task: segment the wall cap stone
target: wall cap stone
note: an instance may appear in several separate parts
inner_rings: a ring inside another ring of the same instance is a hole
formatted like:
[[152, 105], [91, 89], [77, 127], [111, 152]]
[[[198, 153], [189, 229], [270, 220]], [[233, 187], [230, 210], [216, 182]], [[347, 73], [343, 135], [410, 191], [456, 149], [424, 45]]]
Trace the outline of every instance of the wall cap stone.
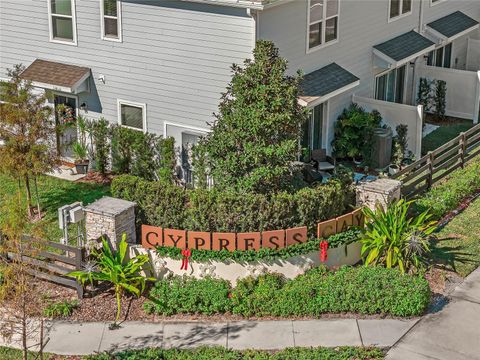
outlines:
[[386, 178], [379, 178], [377, 180], [360, 184], [356, 187], [364, 191], [373, 192], [381, 194], [390, 194], [396, 191], [400, 188], [402, 184], [400, 181]]
[[95, 214], [102, 215], [107, 215], [113, 217], [119, 215], [128, 210], [136, 206], [136, 203], [116, 198], [106, 196], [85, 207], [85, 211]]

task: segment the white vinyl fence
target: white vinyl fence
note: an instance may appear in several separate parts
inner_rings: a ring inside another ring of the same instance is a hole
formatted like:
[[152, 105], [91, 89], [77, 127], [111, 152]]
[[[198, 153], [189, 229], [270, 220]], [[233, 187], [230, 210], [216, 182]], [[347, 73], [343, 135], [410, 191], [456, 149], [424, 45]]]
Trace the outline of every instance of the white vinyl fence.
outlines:
[[474, 123], [478, 122], [479, 107], [480, 101], [480, 72], [476, 71], [470, 71], [428, 66], [422, 66], [418, 68], [417, 79], [417, 89], [420, 78], [426, 78], [430, 80], [442, 80], [446, 82], [447, 93], [446, 94], [446, 115], [456, 117], [467, 119], [473, 119]]
[[403, 124], [408, 126], [408, 149], [414, 153], [417, 159], [421, 157], [423, 110], [423, 106], [413, 106], [389, 102], [352, 95], [352, 101], [358, 104], [368, 111], [376, 110], [379, 111], [382, 116], [384, 124], [390, 126], [395, 136], [396, 134], [395, 128], [399, 125]]

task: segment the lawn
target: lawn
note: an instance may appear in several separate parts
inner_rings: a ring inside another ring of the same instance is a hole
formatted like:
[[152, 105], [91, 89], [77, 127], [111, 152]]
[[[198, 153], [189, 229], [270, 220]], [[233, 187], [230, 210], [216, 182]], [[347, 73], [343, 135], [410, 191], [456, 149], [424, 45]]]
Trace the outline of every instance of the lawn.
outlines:
[[438, 262], [444, 264], [450, 269], [454, 270], [460, 275], [464, 277], [480, 266], [480, 223], [478, 219], [480, 212], [480, 198], [472, 203], [466, 210], [457, 216], [442, 229], [438, 235], [439, 240], [436, 246], [433, 250], [433, 253]]
[[[106, 195], [110, 195], [110, 187], [108, 186], [86, 183], [72, 182], [55, 178], [50, 176], [41, 176], [38, 180], [38, 188], [41, 206], [45, 214], [40, 224], [44, 237], [49, 240], [58, 241], [62, 233], [58, 227], [57, 212], [59, 207], [79, 201], [83, 202], [84, 206]], [[13, 179], [0, 174], [0, 206], [8, 196], [16, 193], [18, 189], [18, 183]], [[24, 190], [22, 186], [22, 194], [24, 194]], [[0, 219], [2, 215], [0, 212]]]
[[428, 151], [432, 151], [449, 141], [453, 139], [458, 136], [462, 132], [464, 132], [470, 128], [474, 125], [472, 121], [466, 120], [460, 120], [453, 122], [449, 123], [449, 122], [438, 124], [440, 127], [422, 139], [422, 154], [426, 154]]

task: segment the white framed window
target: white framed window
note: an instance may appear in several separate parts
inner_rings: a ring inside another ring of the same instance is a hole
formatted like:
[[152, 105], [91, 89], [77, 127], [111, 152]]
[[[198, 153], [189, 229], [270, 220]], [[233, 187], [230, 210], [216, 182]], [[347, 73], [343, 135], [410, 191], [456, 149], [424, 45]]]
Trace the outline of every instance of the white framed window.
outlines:
[[50, 35], [50, 41], [66, 44], [77, 45], [76, 19], [75, 0], [48, 0], [49, 31]]
[[122, 40], [122, 34], [121, 11], [121, 0], [100, 0], [101, 24], [101, 38], [104, 40], [116, 41], [121, 42]]
[[123, 100], [118, 99], [117, 104], [118, 102], [118, 123], [122, 126], [132, 129], [147, 132], [146, 104], [142, 103], [139, 103]]
[[427, 59], [427, 65], [432, 66], [438, 67], [451, 68], [452, 48], [452, 42], [446, 45], [438, 48], [430, 52], [429, 53]]
[[339, 0], [308, 0], [307, 31], [307, 52], [338, 41], [339, 11]]
[[430, 0], [430, 5], [433, 6], [435, 5], [443, 2], [447, 0]]
[[407, 64], [397, 68], [378, 75], [375, 80], [375, 99], [385, 101], [399, 103], [404, 103], [405, 94], [406, 86], [406, 80], [407, 76], [406, 72], [406, 68]]
[[412, 0], [389, 0], [389, 20], [393, 20], [408, 15], [412, 13]]

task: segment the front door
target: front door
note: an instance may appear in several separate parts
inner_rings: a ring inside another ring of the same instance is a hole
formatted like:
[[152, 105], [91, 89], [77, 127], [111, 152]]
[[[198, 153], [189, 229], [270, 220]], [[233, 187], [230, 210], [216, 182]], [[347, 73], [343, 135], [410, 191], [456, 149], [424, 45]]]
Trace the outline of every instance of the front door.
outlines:
[[64, 95], [54, 95], [55, 117], [57, 128], [57, 137], [56, 141], [57, 145], [57, 154], [64, 158], [72, 158], [72, 144], [77, 141], [76, 117], [77, 105], [77, 98]]
[[302, 148], [313, 150], [322, 149], [323, 120], [324, 108], [324, 104], [321, 104], [314, 107], [311, 111], [310, 117], [304, 125], [303, 127]]

